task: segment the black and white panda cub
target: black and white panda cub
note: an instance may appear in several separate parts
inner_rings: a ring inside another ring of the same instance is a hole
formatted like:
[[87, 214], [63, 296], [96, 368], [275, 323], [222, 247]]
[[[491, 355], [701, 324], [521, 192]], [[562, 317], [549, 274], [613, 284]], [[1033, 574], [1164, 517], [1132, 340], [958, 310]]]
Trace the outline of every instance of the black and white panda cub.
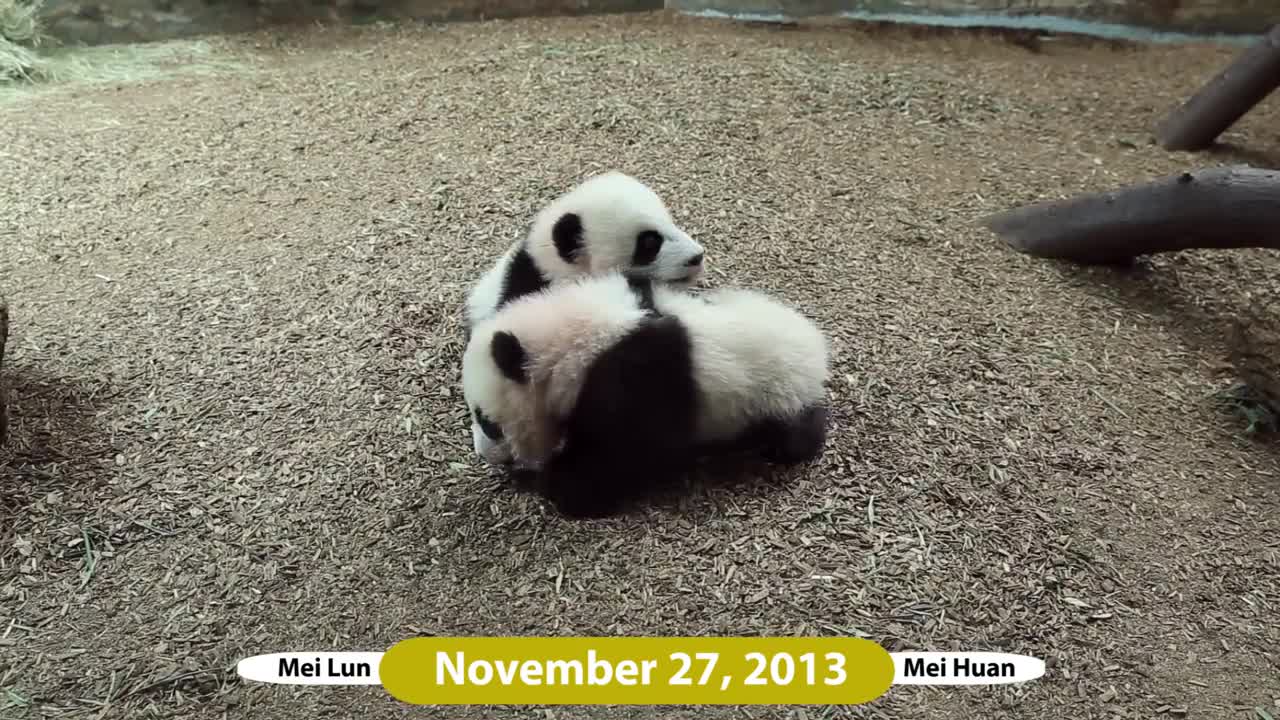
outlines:
[[512, 245], [471, 289], [466, 305], [468, 331], [510, 301], [563, 280], [617, 269], [633, 276], [689, 285], [696, 283], [704, 268], [704, 248], [675, 223], [664, 203], [652, 189], [632, 176], [613, 171], [591, 177], [552, 201], [536, 215], [526, 237]]
[[463, 358], [463, 390], [472, 417], [474, 450], [487, 461], [534, 470], [545, 493], [566, 516], [610, 515], [624, 500], [658, 482], [709, 447], [762, 444], [773, 461], [791, 464], [810, 460], [821, 454], [826, 436], [827, 339], [818, 327], [796, 310], [758, 291], [722, 288], [697, 296], [658, 283], [613, 272], [563, 283], [520, 298], [476, 326]]

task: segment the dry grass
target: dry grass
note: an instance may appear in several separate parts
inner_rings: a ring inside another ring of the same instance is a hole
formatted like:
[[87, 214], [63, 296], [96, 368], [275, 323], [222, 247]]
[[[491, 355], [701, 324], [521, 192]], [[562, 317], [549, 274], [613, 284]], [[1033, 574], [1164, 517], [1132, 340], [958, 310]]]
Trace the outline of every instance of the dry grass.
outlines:
[[199, 40], [175, 40], [163, 42], [85, 47], [60, 47], [44, 34], [38, 17], [44, 0], [0, 0], [0, 106], [19, 104], [54, 87], [143, 82], [173, 75], [206, 75], [249, 70], [242, 64], [211, 57], [209, 43]]
[[0, 0], [0, 82], [16, 80], [28, 80], [39, 77], [44, 73], [44, 64], [34, 50], [42, 40], [37, 17], [44, 1], [20, 2], [16, 0]]
[[[1280, 568], [1277, 455], [1213, 398], [1233, 381], [1220, 359], [1226, 324], [1242, 284], [1275, 290], [1278, 259], [1267, 252], [1188, 253], [1127, 276], [1016, 257], [974, 223], [979, 215], [1030, 200], [1129, 183], [1211, 160], [1166, 154], [1146, 141], [1152, 121], [1230, 58], [1231, 50], [1162, 47], [1138, 51], [1055, 42], [1039, 55], [999, 41], [829, 29], [787, 32], [654, 16], [317, 32], [239, 41], [224, 57], [272, 71], [57, 89], [0, 112], [10, 142], [0, 151], [1, 275], [12, 307], [13, 337], [5, 358], [17, 405], [0, 488], [0, 705], [17, 717], [612, 717], [1248, 718], [1276, 710]], [[607, 166], [649, 179], [709, 249], [713, 282], [758, 285], [807, 307], [834, 339], [834, 429], [825, 459], [806, 471], [701, 489], [607, 522], [571, 523], [504, 487], [473, 459], [457, 387], [460, 304], [467, 285], [553, 193]], [[245, 654], [307, 648], [379, 649], [411, 634], [865, 634], [892, 648], [1009, 650], [1049, 658], [1049, 675], [1025, 687], [901, 689], [863, 708], [550, 709], [412, 709], [376, 690], [242, 686], [229, 670]], [[1229, 139], [1276, 161], [1280, 112], [1272, 102], [1245, 119]]]
[[156, 43], [47, 48], [33, 57], [26, 73], [14, 82], [0, 85], [0, 106], [22, 104], [37, 96], [65, 86], [82, 87], [92, 85], [131, 84], [178, 75], [189, 76], [215, 75], [233, 72], [247, 72], [251, 69], [245, 64], [211, 56], [209, 43], [202, 40], [172, 40]]

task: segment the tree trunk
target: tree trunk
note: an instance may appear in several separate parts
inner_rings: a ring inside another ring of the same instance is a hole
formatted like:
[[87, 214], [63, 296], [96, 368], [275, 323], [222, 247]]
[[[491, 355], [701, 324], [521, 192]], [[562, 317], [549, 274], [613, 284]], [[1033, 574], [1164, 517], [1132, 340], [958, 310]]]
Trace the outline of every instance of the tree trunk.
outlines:
[[1280, 299], [1273, 298], [1269, 301], [1253, 303], [1240, 314], [1233, 324], [1231, 342], [1231, 360], [1240, 378], [1276, 412], [1280, 412]]
[[1065, 200], [1028, 205], [989, 216], [981, 222], [1021, 253], [1090, 264], [1117, 264], [1145, 254], [1203, 248], [1280, 248], [1280, 171], [1234, 166], [1199, 170], [1109, 192], [1084, 195]]
[[1157, 138], [1161, 146], [1170, 151], [1199, 150], [1209, 147], [1217, 137], [1280, 85], [1280, 25], [1276, 25], [1256, 44], [1240, 55], [1187, 101], [1169, 113], [1157, 129]]
[[8, 415], [7, 402], [7, 386], [3, 372], [3, 365], [4, 351], [8, 334], [8, 313], [7, 304], [3, 296], [0, 296], [0, 447], [4, 444], [7, 438]]

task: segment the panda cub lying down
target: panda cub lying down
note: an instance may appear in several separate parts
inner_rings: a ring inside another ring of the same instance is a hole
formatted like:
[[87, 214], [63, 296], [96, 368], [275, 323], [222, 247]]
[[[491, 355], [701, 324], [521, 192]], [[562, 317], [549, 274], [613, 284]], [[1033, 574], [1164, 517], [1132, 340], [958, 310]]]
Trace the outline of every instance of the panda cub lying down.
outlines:
[[543, 491], [564, 515], [603, 516], [707, 449], [748, 444], [761, 446], [773, 461], [790, 464], [816, 459], [825, 444], [827, 415], [824, 390], [828, 375], [828, 341], [815, 324], [790, 307], [762, 293], [745, 289], [720, 289], [697, 296], [648, 279], [629, 278], [617, 271], [562, 283], [522, 297], [475, 326], [463, 358], [463, 392], [471, 414], [474, 448], [486, 461], [534, 470]]

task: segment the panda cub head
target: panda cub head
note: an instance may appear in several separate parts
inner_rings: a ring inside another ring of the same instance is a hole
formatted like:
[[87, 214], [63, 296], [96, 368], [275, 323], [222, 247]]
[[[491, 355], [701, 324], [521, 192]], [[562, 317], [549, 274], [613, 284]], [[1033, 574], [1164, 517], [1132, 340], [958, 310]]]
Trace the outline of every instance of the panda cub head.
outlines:
[[521, 297], [475, 327], [464, 353], [462, 367], [463, 392], [471, 418], [474, 449], [486, 462], [497, 465], [513, 464], [526, 469], [539, 469], [560, 447], [565, 435], [559, 422], [571, 413], [585, 375], [601, 351], [613, 345], [649, 316], [642, 299], [619, 272], [610, 272], [602, 278], [586, 276]]
[[536, 215], [528, 236], [526, 248], [541, 271], [552, 283], [583, 274], [595, 275], [612, 270], [661, 282], [690, 285], [697, 282], [704, 270], [705, 248], [675, 223], [668, 209], [653, 189], [632, 176], [616, 171], [610, 171], [590, 178], [554, 200]]

